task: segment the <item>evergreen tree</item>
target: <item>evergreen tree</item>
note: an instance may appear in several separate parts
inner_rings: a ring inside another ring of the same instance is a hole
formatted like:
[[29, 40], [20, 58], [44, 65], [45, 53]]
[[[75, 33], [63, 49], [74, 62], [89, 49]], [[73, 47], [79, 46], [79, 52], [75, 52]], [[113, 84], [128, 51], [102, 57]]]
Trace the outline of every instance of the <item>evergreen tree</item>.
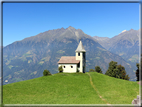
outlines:
[[102, 73], [101, 68], [99, 66], [95, 66], [95, 72]]
[[130, 78], [127, 74], [125, 77], [125, 80], [129, 80]]
[[121, 65], [117, 65], [118, 73], [117, 71], [116, 78], [120, 77], [119, 78], [121, 79], [128, 80], [131, 78], [127, 75], [126, 74], [125, 67]]
[[137, 81], [139, 81], [139, 63], [136, 64], [137, 68], [136, 73]]
[[106, 75], [115, 77], [117, 75], [115, 75], [117, 71], [116, 66], [117, 68], [117, 62], [112, 61], [109, 63], [109, 67], [105, 74]]
[[109, 67], [106, 73], [105, 74], [109, 76], [121, 79], [129, 80], [131, 78], [127, 75], [126, 74], [125, 68], [121, 65], [117, 65], [117, 62], [112, 61], [109, 63]]

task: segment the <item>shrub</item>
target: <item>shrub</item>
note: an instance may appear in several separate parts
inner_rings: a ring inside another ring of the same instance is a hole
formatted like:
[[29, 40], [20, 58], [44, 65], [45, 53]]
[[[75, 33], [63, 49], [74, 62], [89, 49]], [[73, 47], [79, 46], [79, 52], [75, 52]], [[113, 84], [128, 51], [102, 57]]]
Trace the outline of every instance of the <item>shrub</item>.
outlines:
[[64, 71], [63, 70], [62, 66], [59, 66], [58, 69], [60, 73]]
[[102, 73], [101, 68], [98, 66], [95, 67], [95, 72]]
[[95, 72], [95, 70], [94, 69], [90, 69], [89, 72]]
[[76, 72], [79, 73], [78, 67]]
[[43, 76], [51, 75], [51, 72], [50, 74], [49, 69], [48, 71], [47, 69], [43, 71]]

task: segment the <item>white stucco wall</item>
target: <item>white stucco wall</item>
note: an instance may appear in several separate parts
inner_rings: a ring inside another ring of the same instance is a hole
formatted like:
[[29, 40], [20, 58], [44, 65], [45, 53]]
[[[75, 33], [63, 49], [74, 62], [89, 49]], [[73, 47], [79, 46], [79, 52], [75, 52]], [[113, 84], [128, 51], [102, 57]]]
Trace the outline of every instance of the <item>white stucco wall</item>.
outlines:
[[[83, 72], [83, 66], [86, 67], [86, 62], [84, 66], [83, 60], [84, 62], [83, 56], [83, 52], [76, 52], [76, 60], [80, 60], [80, 72], [84, 73]], [[78, 53], [80, 53], [80, 56], [78, 56]], [[86, 68], [84, 70], [86, 73]], [[85, 59], [85, 61], [86, 61], [86, 60]]]
[[83, 56], [82, 52], [80, 52], [80, 56], [78, 56], [78, 52], [76, 52], [76, 60], [80, 60], [80, 72], [83, 72]]
[[[62, 66], [63, 70], [63, 72], [68, 73], [75, 73], [77, 70], [77, 64], [58, 64], [58, 68], [60, 66]], [[70, 67], [73, 66], [73, 68]], [[65, 69], [64, 67], [65, 65]]]

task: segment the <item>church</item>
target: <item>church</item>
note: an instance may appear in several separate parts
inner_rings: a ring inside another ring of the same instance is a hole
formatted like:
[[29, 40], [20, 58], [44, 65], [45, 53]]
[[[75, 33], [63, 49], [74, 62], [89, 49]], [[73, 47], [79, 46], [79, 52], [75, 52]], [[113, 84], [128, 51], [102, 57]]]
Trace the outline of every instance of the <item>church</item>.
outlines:
[[79, 71], [80, 72], [85, 73], [86, 71], [86, 51], [83, 46], [81, 39], [80, 42], [75, 52], [76, 54], [76, 56], [62, 56], [58, 63], [58, 67], [62, 66], [63, 70], [63, 72], [68, 73], [73, 73], [77, 72], [77, 68]]

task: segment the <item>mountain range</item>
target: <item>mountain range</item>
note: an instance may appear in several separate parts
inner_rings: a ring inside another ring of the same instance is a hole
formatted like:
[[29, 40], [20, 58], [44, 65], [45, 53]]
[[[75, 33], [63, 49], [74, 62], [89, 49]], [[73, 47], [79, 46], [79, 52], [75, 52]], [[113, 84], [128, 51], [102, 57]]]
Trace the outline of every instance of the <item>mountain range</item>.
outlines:
[[137, 30], [132, 29], [128, 31], [125, 30], [121, 32], [121, 33], [111, 38], [101, 37], [94, 36], [95, 39], [107, 50], [122, 57], [124, 60], [131, 64], [131, 67], [132, 65], [134, 69], [136, 69], [136, 65], [135, 67], [136, 63], [140, 62], [139, 61], [139, 54], [140, 42], [139, 44], [140, 36], [140, 30], [141, 29]]
[[[49, 30], [31, 37], [26, 38], [20, 41], [16, 41], [13, 43], [4, 47], [3, 50], [3, 84], [6, 84], [21, 81], [35, 78], [39, 77], [43, 75], [43, 71], [44, 69], [48, 69], [52, 74], [54, 74], [58, 72], [58, 63], [57, 63], [61, 57], [62, 56], [75, 56], [75, 51], [79, 43], [80, 37], [81, 39], [84, 47], [86, 51], [86, 71], [89, 71], [89, 69], [93, 69], [98, 65], [100, 66], [104, 74], [108, 68], [110, 60], [111, 61], [115, 61], [124, 66], [131, 79], [129, 80], [136, 80], [136, 78], [134, 70], [137, 70], [131, 67], [133, 66], [126, 60], [121, 57], [124, 57], [117, 52], [119, 52], [116, 48], [116, 52], [110, 51], [111, 47], [109, 47], [113, 44], [111, 44], [105, 47], [99, 40], [86, 34], [80, 29], [76, 29], [73, 27], [69, 26], [68, 28], [64, 29], [64, 28]], [[112, 39], [106, 38], [102, 40], [107, 42]], [[113, 45], [113, 46], [115, 50], [116, 46], [117, 45]], [[134, 44], [138, 46], [135, 40]], [[122, 37], [126, 35], [123, 34], [123, 35], [121, 34]], [[127, 47], [128, 46], [130, 44], [126, 44]], [[115, 40], [120, 40], [116, 38]], [[134, 48], [129, 48], [132, 49]], [[138, 51], [140, 50], [135, 50]]]

